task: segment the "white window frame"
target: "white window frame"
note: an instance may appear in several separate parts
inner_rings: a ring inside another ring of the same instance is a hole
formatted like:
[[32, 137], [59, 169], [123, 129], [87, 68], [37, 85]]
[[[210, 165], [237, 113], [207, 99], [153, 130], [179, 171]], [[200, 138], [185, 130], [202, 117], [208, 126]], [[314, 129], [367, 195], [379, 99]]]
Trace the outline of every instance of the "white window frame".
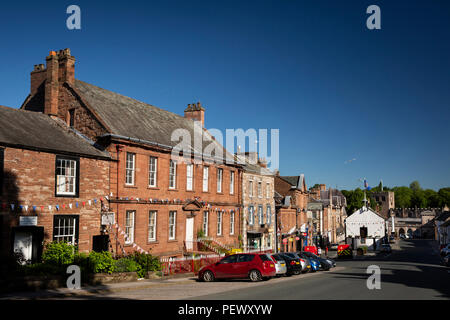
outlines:
[[[149, 159], [149, 187], [157, 187], [157, 174], [158, 158], [156, 157], [150, 156]], [[153, 179], [153, 184], [152, 182]]]
[[155, 210], [150, 210], [149, 212], [148, 231], [148, 240], [149, 242], [153, 242], [156, 241], [157, 237], [156, 233], [157, 229], [157, 211]]
[[[77, 160], [70, 159], [58, 158], [56, 164], [56, 195], [76, 195], [77, 181]], [[64, 174], [57, 174], [62, 173], [63, 170]]]
[[223, 213], [222, 211], [218, 211], [217, 214], [217, 235], [220, 236], [222, 235], [223, 228], [221, 227], [223, 227], [222, 223], [223, 225]]
[[[125, 222], [125, 234], [127, 235], [128, 241], [126, 238], [125, 243], [126, 244], [132, 244], [134, 241], [135, 220], [135, 215], [136, 211], [134, 210], [128, 210], [126, 211]], [[132, 214], [131, 216], [129, 215]]]
[[222, 168], [218, 168], [217, 171], [217, 193], [222, 193], [222, 189], [223, 175], [223, 170]]
[[209, 166], [204, 166], [203, 169], [203, 192], [208, 192], [209, 188]]
[[258, 205], [258, 223], [259, 225], [264, 224], [264, 209], [262, 205]]
[[194, 175], [193, 170], [194, 172], [194, 168], [193, 164], [187, 164], [186, 167], [186, 190], [191, 191], [193, 191], [193, 185]]
[[[127, 152], [126, 155], [126, 169], [125, 171], [126, 175], [125, 184], [128, 185], [134, 185], [135, 183], [135, 169], [136, 155], [135, 153]], [[129, 156], [131, 156], [131, 160], [130, 158]], [[131, 163], [131, 167], [130, 165]], [[130, 181], [131, 179], [131, 183]]]
[[177, 168], [177, 162], [174, 160], [170, 160], [169, 169], [169, 189], [176, 189]]
[[207, 236], [208, 236], [208, 232], [209, 216], [209, 211], [204, 211], [203, 214], [203, 227], [204, 235]]
[[235, 211], [231, 212], [230, 217], [230, 235], [234, 235], [235, 227], [235, 212], [233, 212]]
[[[76, 237], [78, 224], [77, 223], [77, 218], [73, 217], [67, 217], [59, 216], [54, 219], [58, 221], [58, 225], [54, 226], [54, 230], [59, 230], [57, 234], [54, 232], [53, 236], [54, 240], [58, 242], [61, 240], [69, 243], [73, 245], [77, 244]], [[72, 239], [68, 241], [64, 241], [69, 238], [71, 238]], [[70, 222], [68, 223], [70, 224], [66, 225], [66, 221]]]
[[271, 211], [271, 207], [272, 206], [268, 205], [266, 207], [266, 222], [269, 226], [271, 223], [272, 218], [271, 215], [272, 215]]
[[177, 212], [175, 211], [169, 211], [169, 232], [168, 236], [169, 240], [175, 240], [176, 238], [176, 220]]
[[248, 212], [249, 220], [248, 218], [249, 224], [250, 225], [254, 225], [254, 217], [255, 219], [254, 214], [254, 206], [252, 205], [251, 204], [248, 208]]
[[234, 171], [230, 171], [230, 194], [233, 195], [234, 193], [234, 189], [235, 177], [235, 173]]

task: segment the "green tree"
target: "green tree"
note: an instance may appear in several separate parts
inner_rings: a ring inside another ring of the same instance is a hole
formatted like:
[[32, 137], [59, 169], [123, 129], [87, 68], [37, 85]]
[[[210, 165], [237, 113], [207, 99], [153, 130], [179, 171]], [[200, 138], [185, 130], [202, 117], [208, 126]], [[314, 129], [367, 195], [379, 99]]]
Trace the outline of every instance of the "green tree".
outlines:
[[411, 207], [411, 201], [413, 194], [412, 190], [408, 187], [403, 186], [401, 187], [397, 187], [393, 188], [393, 190], [395, 194], [395, 203], [397, 207], [406, 208]]
[[450, 206], [450, 188], [442, 188], [438, 191], [439, 203], [439, 207]]
[[364, 191], [359, 188], [358, 188], [354, 190], [343, 190], [341, 191], [346, 198], [347, 202], [347, 213], [350, 215], [359, 209], [364, 205], [363, 198], [364, 200]]

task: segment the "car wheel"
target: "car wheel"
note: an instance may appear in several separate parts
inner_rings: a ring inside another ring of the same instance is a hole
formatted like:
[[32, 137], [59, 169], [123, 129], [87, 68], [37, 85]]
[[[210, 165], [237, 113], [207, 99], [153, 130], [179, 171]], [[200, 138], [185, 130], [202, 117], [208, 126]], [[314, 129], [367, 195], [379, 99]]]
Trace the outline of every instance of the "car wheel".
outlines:
[[293, 271], [294, 276], [295, 275], [298, 275], [302, 272], [297, 270], [295, 271]]
[[210, 271], [206, 271], [204, 272], [202, 277], [203, 281], [208, 282], [213, 282], [215, 279], [214, 274]]
[[262, 279], [261, 273], [257, 270], [251, 270], [249, 274], [249, 276], [250, 280], [254, 282], [261, 281]]

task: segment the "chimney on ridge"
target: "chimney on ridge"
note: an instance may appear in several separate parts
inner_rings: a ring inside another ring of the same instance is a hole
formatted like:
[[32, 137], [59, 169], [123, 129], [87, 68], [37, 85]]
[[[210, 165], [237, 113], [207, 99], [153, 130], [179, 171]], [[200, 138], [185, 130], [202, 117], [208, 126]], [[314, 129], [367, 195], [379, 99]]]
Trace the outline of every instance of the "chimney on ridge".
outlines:
[[192, 104], [188, 104], [187, 108], [184, 111], [184, 117], [195, 121], [201, 121], [202, 127], [204, 127], [205, 109], [201, 106], [200, 102]]
[[74, 74], [75, 72], [75, 58], [71, 56], [70, 49], [65, 49], [57, 52], [55, 51], [50, 51], [49, 56], [46, 57], [46, 67], [42, 64], [35, 65], [33, 70], [30, 75], [30, 94], [33, 95], [37, 93], [40, 88], [45, 88], [44, 101], [44, 114], [57, 115], [58, 111], [58, 100], [59, 88], [63, 83], [73, 84], [75, 80]]

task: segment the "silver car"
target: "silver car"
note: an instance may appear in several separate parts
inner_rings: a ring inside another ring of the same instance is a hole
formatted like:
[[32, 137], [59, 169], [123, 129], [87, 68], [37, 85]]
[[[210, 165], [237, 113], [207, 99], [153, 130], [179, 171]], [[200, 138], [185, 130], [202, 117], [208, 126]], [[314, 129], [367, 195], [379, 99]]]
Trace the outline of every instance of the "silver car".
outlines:
[[286, 274], [287, 270], [286, 262], [278, 255], [274, 254], [268, 254], [271, 259], [272, 260], [274, 261], [276, 270], [276, 275], [278, 276]]

